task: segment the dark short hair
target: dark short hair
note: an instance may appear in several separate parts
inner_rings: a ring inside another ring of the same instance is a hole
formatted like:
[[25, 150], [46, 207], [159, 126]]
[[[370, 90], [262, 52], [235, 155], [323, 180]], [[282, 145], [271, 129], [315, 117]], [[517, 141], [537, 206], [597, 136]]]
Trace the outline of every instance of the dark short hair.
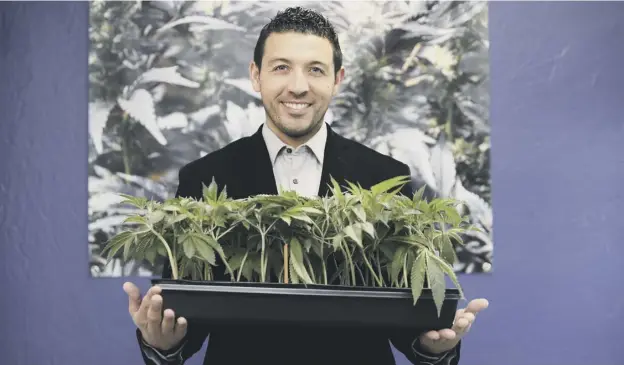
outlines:
[[333, 61], [335, 74], [339, 71], [342, 66], [342, 53], [337, 35], [334, 28], [327, 18], [313, 10], [300, 7], [290, 7], [282, 11], [278, 12], [274, 18], [262, 28], [254, 50], [254, 62], [260, 70], [264, 51], [266, 40], [270, 34], [275, 33], [294, 32], [318, 36], [327, 39], [332, 44], [333, 50]]

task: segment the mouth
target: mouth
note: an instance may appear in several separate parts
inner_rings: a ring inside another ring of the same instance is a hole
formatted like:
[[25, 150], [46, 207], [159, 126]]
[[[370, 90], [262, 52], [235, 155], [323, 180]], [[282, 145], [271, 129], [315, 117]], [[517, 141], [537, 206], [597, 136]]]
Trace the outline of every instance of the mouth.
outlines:
[[281, 104], [285, 106], [288, 109], [293, 111], [300, 112], [305, 110], [311, 106], [311, 104], [310, 103], [298, 102], [281, 102]]

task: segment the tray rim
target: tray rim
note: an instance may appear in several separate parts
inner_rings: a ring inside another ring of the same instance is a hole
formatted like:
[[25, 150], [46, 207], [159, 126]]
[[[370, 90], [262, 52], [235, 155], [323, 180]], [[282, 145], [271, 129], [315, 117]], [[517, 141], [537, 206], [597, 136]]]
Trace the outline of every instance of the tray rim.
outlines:
[[[217, 293], [240, 294], [253, 294], [287, 296], [368, 298], [373, 299], [412, 299], [412, 294], [411, 289], [405, 288], [348, 287], [342, 288], [338, 286], [328, 286], [313, 284], [306, 287], [289, 287], [290, 284], [268, 283], [241, 283], [229, 286], [227, 282], [199, 282], [195, 283], [179, 281], [167, 279], [152, 280], [153, 284], [159, 287], [164, 291]], [[446, 288], [444, 301], [459, 301], [461, 297], [457, 288]], [[433, 300], [431, 290], [429, 289], [423, 289], [419, 300]], [[279, 285], [285, 285], [280, 288]]]

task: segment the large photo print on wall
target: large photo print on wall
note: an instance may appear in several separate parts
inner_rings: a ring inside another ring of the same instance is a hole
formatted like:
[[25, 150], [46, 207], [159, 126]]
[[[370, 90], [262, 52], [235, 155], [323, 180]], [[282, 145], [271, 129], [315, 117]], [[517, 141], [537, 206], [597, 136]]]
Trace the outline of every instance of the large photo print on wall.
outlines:
[[484, 273], [493, 271], [493, 245], [490, 166], [488, 19], [486, 2], [406, 1], [288, 1], [195, 1], [121, 2], [93, 1], [90, 6], [89, 101], [89, 237], [90, 273], [92, 277], [160, 276], [163, 262], [125, 260], [121, 251], [109, 263], [101, 253], [109, 239], [123, 229], [122, 222], [135, 210], [121, 203], [122, 193], [162, 201], [175, 195], [180, 167], [235, 140], [253, 134], [266, 119], [260, 96], [252, 90], [248, 69], [261, 27], [280, 10], [288, 6], [299, 5], [321, 11], [336, 27], [344, 56], [345, 79], [325, 118], [335, 131], [409, 165], [416, 188], [425, 185], [433, 195], [463, 200], [462, 210], [480, 230], [467, 232], [463, 237], [463, 244], [455, 247], [458, 259], [454, 267], [457, 273]]

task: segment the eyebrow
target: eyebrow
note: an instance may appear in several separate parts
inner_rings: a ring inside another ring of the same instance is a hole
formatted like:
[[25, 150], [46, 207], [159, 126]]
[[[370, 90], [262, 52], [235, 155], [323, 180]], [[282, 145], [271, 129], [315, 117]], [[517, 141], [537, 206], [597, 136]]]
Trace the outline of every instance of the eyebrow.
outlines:
[[[289, 60], [284, 58], [277, 58], [269, 60], [268, 64], [273, 64], [277, 62], [281, 62], [289, 64], [293, 63]], [[326, 64], [320, 61], [312, 61], [307, 64], [309, 65], [319, 65], [325, 68], [329, 68], [329, 65]]]

